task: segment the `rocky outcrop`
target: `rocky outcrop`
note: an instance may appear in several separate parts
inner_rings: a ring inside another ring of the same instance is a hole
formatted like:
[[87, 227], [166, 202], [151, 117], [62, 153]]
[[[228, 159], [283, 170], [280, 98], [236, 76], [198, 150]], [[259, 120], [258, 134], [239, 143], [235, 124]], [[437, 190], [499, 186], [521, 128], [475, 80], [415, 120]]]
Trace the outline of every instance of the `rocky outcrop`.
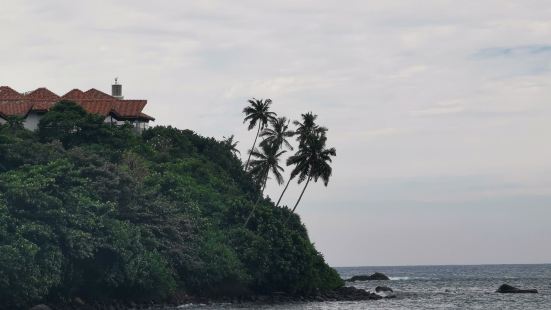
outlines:
[[376, 294], [377, 293], [382, 292], [393, 292], [392, 288], [385, 286], [377, 286], [375, 289]]
[[337, 300], [349, 301], [362, 300], [378, 300], [383, 298], [383, 296], [378, 295], [374, 293], [369, 292], [365, 290], [352, 287], [341, 287], [333, 291], [337, 297]]
[[29, 309], [30, 310], [50, 310], [52, 309], [48, 306], [43, 304], [38, 304], [40, 305], [36, 305]]
[[390, 278], [384, 274], [382, 273], [377, 272], [373, 274], [368, 276], [369, 275], [362, 275], [354, 276], [351, 278], [346, 281], [352, 282], [359, 281], [383, 280], [390, 280]]
[[[211, 305], [222, 304], [239, 304], [254, 308], [259, 308], [264, 305], [293, 303], [296, 302], [320, 302], [343, 301], [353, 301], [376, 300], [395, 298], [395, 295], [386, 295], [384, 291], [380, 294], [349, 286], [346, 286], [327, 291], [319, 291], [309, 295], [294, 295], [281, 292], [277, 292], [267, 295], [252, 295], [236, 297], [221, 297], [215, 298], [199, 297], [181, 294], [169, 303], [165, 304], [157, 304], [154, 302], [149, 302], [138, 304], [131, 302], [115, 301], [104, 303], [93, 302], [89, 304], [82, 300], [75, 298], [71, 304], [57, 305], [51, 308], [58, 310], [106, 310], [139, 309], [172, 309], [182, 305], [205, 304]], [[34, 306], [31, 310], [52, 310], [44, 305]], [[48, 308], [35, 308], [35, 307], [43, 306]]]
[[539, 292], [535, 289], [520, 289], [507, 284], [503, 284], [497, 289], [496, 293], [537, 293]]

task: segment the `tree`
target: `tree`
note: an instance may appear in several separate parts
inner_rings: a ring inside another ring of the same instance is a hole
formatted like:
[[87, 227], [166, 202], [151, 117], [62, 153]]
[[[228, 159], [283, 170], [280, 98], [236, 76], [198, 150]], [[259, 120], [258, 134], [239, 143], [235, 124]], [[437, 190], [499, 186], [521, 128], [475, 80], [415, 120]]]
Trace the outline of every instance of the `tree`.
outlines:
[[300, 146], [301, 145], [307, 142], [310, 137], [314, 138], [323, 134], [327, 132], [327, 128], [320, 126], [316, 124], [317, 115], [310, 112], [307, 113], [302, 115], [302, 123], [298, 121], [293, 122], [295, 126], [297, 126], [295, 133], [297, 136], [297, 140]]
[[222, 143], [230, 152], [236, 156], [237, 156], [238, 152], [240, 155], [240, 151], [237, 148], [237, 143], [238, 145], [239, 141], [234, 141], [234, 135], [232, 135], [228, 137], [229, 138], [223, 137]]
[[336, 156], [336, 152], [335, 148], [331, 148], [327, 149], [325, 146], [327, 139], [324, 132], [323, 134], [317, 135], [315, 134], [307, 136], [304, 144], [300, 146], [298, 152], [287, 160], [287, 165], [296, 165], [292, 172], [290, 177], [293, 178], [297, 176], [299, 177], [298, 182], [299, 184], [306, 180], [306, 183], [296, 203], [291, 212], [294, 212], [300, 202], [307, 187], [312, 178], [316, 183], [320, 177], [323, 181], [325, 186], [327, 186], [332, 173], [332, 169], [329, 163], [332, 162], [331, 156]]
[[[97, 140], [96, 130], [103, 125], [103, 120], [102, 116], [89, 114], [80, 106], [74, 102], [63, 100], [54, 105], [50, 111], [43, 116], [38, 125], [38, 133], [41, 140], [45, 142], [56, 140], [61, 141], [65, 147], [73, 146], [78, 144], [94, 142]], [[94, 141], [90, 141], [89, 137], [93, 137]]]
[[278, 117], [280, 118], [270, 120], [271, 128], [266, 128], [262, 131], [260, 136], [265, 139], [260, 143], [261, 146], [266, 145], [270, 145], [279, 149], [284, 147], [290, 150], [294, 150], [292, 146], [287, 139], [293, 136], [294, 132], [289, 129], [289, 122], [286, 117]]
[[24, 129], [24, 119], [26, 119], [22, 116], [8, 116], [6, 120], [6, 126], [13, 132], [15, 131]]
[[132, 125], [128, 124], [120, 126], [110, 126], [104, 123], [104, 116], [97, 114], [87, 113], [83, 107], [72, 101], [62, 100], [54, 105], [42, 118], [38, 125], [38, 136], [42, 142], [48, 142], [58, 140], [62, 143], [65, 148], [70, 148], [82, 145], [100, 144], [117, 149], [122, 149], [131, 145], [137, 143], [137, 135], [133, 134]]
[[[272, 128], [268, 128], [264, 129], [260, 136], [264, 138], [260, 145], [271, 145], [277, 148], [281, 148], [285, 147], [291, 150], [293, 150], [292, 146], [287, 139], [293, 136], [296, 133], [290, 130], [289, 129], [289, 122], [286, 117], [281, 117], [271, 121]], [[276, 207], [277, 207], [290, 183], [291, 179], [290, 177], [284, 189], [277, 202]]]
[[262, 145], [262, 151], [254, 150], [250, 154], [256, 158], [251, 161], [251, 168], [250, 172], [253, 177], [261, 187], [261, 191], [254, 206], [245, 223], [245, 227], [253, 214], [259, 201], [263, 194], [270, 171], [271, 171], [278, 184], [283, 184], [283, 177], [281, 173], [284, 169], [279, 164], [280, 156], [287, 151], [280, 151], [275, 147], [267, 145]]
[[[314, 139], [319, 136], [327, 132], [327, 128], [320, 126], [316, 124], [316, 120], [318, 116], [312, 113], [313, 112], [309, 112], [301, 115], [302, 119], [302, 122], [296, 121], [293, 122], [297, 127], [296, 131], [292, 134], [297, 135], [297, 140], [299, 143], [299, 149], [305, 145], [309, 139]], [[278, 207], [282, 198], [294, 176], [291, 176], [288, 181], [277, 202], [275, 207]]]
[[260, 100], [253, 98], [248, 101], [251, 105], [244, 108], [243, 112], [246, 116], [244, 119], [244, 123], [249, 121], [248, 130], [252, 130], [255, 126], [259, 126], [254, 140], [253, 145], [245, 166], [245, 170], [249, 169], [248, 168], [251, 156], [256, 144], [257, 139], [261, 130], [267, 125], [269, 121], [275, 119], [277, 113], [269, 111], [269, 108], [272, 102], [271, 99]]

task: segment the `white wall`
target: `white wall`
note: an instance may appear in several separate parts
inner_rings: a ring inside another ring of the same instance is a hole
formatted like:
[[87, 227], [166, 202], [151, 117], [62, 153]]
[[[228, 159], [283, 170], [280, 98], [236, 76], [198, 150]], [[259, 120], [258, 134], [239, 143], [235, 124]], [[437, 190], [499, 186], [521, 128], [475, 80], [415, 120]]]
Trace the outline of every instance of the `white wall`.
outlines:
[[122, 125], [126, 123], [126, 121], [122, 121], [118, 120], [112, 116], [110, 115], [109, 115], [105, 118], [104, 122], [109, 124], [118, 125]]
[[39, 114], [36, 114], [38, 113], [30, 112], [25, 119], [23, 124], [25, 128], [29, 130], [34, 131], [38, 128], [38, 124], [43, 115]]
[[[43, 115], [44, 114], [39, 114], [32, 112], [28, 114], [23, 123], [24, 127], [29, 130], [34, 131], [38, 128], [38, 124]], [[136, 121], [130, 122], [136, 129], [136, 130], [140, 132], [147, 128], [148, 128], [148, 122]], [[117, 125], [124, 125], [127, 121], [118, 120], [109, 115], [105, 118], [104, 122], [107, 123]], [[0, 124], [6, 123], [5, 119], [0, 118]]]

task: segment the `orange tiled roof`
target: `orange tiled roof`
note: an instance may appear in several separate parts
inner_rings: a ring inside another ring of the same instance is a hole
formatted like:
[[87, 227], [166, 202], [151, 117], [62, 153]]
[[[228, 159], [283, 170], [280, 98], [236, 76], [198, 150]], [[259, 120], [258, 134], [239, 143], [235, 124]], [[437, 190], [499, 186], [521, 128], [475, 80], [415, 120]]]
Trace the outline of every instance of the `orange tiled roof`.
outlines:
[[1, 86], [0, 89], [0, 99], [23, 99], [24, 96], [11, 88], [7, 86]]
[[98, 99], [111, 100], [115, 98], [107, 94], [96, 89], [93, 88], [83, 93], [86, 95], [86, 98], [91, 99]]
[[24, 94], [25, 99], [37, 100], [44, 101], [58, 100], [60, 97], [46, 88], [42, 87], [35, 90], [25, 95]]
[[9, 100], [0, 100], [0, 113], [4, 115], [5, 117], [10, 116], [25, 116], [30, 110], [32, 106], [32, 103], [18, 100], [11, 101]]
[[73, 89], [61, 97], [63, 99], [70, 100], [74, 100], [74, 101], [78, 100], [86, 98], [85, 97], [85, 93], [78, 89]]
[[0, 115], [4, 117], [15, 115], [24, 116], [31, 111], [39, 111], [43, 112], [49, 110], [54, 104], [63, 99], [73, 101], [83, 107], [87, 112], [104, 116], [113, 114], [117, 117], [125, 119], [139, 119], [154, 120], [154, 118], [141, 112], [147, 103], [147, 100], [130, 100], [118, 99], [96, 89], [91, 89], [85, 92], [78, 89], [73, 89], [61, 97], [45, 88], [39, 88], [31, 92], [24, 94], [19, 93], [8, 86], [0, 86]]

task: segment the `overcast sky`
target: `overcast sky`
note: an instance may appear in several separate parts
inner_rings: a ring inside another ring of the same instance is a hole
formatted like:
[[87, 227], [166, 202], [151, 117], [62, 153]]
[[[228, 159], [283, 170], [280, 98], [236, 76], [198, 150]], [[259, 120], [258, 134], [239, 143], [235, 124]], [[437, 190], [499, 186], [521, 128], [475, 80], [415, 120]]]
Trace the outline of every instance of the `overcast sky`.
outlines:
[[[156, 124], [177, 126], [218, 138], [235, 133], [244, 154], [255, 136], [243, 124], [241, 111], [250, 97], [271, 98], [276, 113], [296, 119], [303, 113], [311, 110], [319, 115], [319, 122], [329, 128], [328, 143], [337, 148], [333, 176], [327, 189], [320, 182], [310, 187], [298, 209], [317, 247], [333, 266], [506, 263], [551, 263], [551, 74], [551, 6], [548, 0], [430, 1], [158, 1], [2, 1], [0, 5], [0, 83], [25, 92], [44, 85], [61, 95], [73, 88], [109, 90], [113, 78], [118, 76], [127, 99], [148, 99], [145, 112], [157, 118]], [[298, 197], [300, 186], [293, 184], [283, 202], [291, 205]], [[266, 192], [276, 199], [282, 188], [271, 185]]]

